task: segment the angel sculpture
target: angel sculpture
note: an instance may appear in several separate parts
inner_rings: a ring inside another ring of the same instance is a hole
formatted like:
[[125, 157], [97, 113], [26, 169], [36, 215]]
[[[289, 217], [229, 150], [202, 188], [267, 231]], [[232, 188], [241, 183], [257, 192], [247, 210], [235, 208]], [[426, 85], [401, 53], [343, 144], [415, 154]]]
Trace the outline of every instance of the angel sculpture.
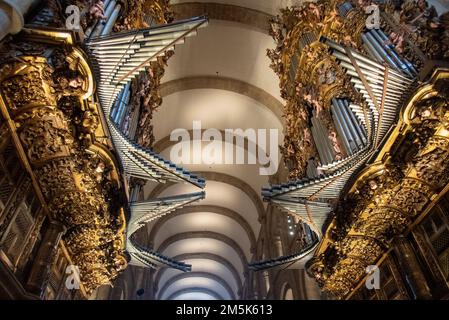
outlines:
[[97, 19], [104, 20], [108, 18], [104, 15], [104, 4], [102, 0], [98, 0], [90, 7], [89, 12], [90, 16], [94, 19], [96, 20]]
[[405, 43], [404, 42], [404, 36], [398, 33], [392, 32], [390, 35], [389, 40], [391, 43], [395, 48], [398, 53], [403, 53], [404, 51], [404, 47]]
[[321, 20], [321, 13], [319, 7], [313, 3], [309, 3], [308, 7], [317, 18], [319, 20]]

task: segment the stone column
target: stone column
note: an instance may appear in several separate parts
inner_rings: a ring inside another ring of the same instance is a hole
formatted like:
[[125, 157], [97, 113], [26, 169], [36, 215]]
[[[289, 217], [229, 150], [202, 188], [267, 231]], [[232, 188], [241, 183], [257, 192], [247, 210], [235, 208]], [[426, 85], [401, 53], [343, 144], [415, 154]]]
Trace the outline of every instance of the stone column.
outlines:
[[56, 221], [51, 221], [45, 233], [44, 237], [40, 246], [27, 282], [27, 288], [33, 293], [42, 297], [45, 291], [56, 256], [60, 240], [65, 231], [64, 225]]
[[279, 257], [280, 257], [284, 255], [282, 242], [281, 237], [278, 233], [274, 238], [274, 244], [276, 251], [276, 256]]
[[415, 255], [412, 247], [409, 242], [405, 237], [401, 235], [395, 239], [394, 244], [395, 244], [394, 251], [398, 261], [401, 272], [405, 278], [405, 282], [407, 286], [411, 289], [414, 299], [421, 300], [425, 300], [432, 299], [432, 295], [426, 280], [422, 272], [421, 268], [417, 259]]

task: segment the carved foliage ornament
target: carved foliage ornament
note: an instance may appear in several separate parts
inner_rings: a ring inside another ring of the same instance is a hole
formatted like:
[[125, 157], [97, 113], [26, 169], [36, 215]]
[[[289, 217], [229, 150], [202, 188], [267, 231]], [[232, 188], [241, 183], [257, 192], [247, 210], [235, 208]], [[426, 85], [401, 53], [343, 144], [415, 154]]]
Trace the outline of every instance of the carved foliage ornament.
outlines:
[[[410, 115], [409, 126], [405, 126], [403, 136], [413, 140], [413, 136], [420, 135], [421, 142], [420, 146], [405, 158], [393, 156], [384, 160], [385, 164], [375, 164], [368, 168], [360, 175], [351, 191], [337, 208], [335, 218], [325, 235], [329, 241], [328, 247], [309, 262], [307, 271], [313, 275], [324, 289], [341, 299], [349, 294], [366, 274], [366, 267], [375, 264], [390, 246], [394, 237], [403, 233], [410, 224], [422, 213], [432, 200], [449, 182], [449, 141], [447, 129], [447, 118], [449, 114], [449, 100], [440, 94], [422, 98], [414, 103]], [[394, 149], [400, 153], [401, 144]], [[406, 140], [402, 140], [402, 145], [407, 146]], [[421, 132], [428, 132], [424, 137]]]
[[[270, 34], [274, 39], [277, 45], [275, 49], [266, 51], [272, 62], [271, 66], [280, 79], [281, 96], [287, 101], [284, 111], [286, 122], [284, 145], [281, 150], [286, 165], [290, 173], [290, 178], [295, 179], [305, 175], [308, 160], [317, 155], [317, 150], [311, 138], [311, 132], [308, 124], [311, 117], [315, 114], [324, 124], [328, 132], [336, 154], [335, 159], [339, 160], [345, 157], [343, 145], [337, 136], [335, 127], [330, 114], [330, 102], [332, 98], [348, 98], [356, 102], [361, 100], [360, 94], [355, 91], [346, 75], [330, 53], [327, 46], [319, 41], [320, 36], [324, 35], [349, 46], [355, 46], [359, 47], [360, 39], [353, 38], [354, 30], [359, 30], [363, 25], [365, 19], [355, 19], [358, 14], [365, 15], [360, 9], [353, 9], [351, 19], [344, 19], [337, 12], [336, 6], [344, 1], [318, 1], [314, 3], [306, 2], [301, 5], [281, 9], [281, 14], [277, 16], [271, 21]], [[346, 32], [345, 28], [351, 31]]]
[[65, 239], [72, 259], [80, 269], [81, 281], [89, 294], [100, 285], [108, 283], [126, 267], [123, 238], [124, 222], [122, 207], [122, 196], [116, 181], [112, 181], [111, 172], [112, 168], [99, 156], [86, 151], [95, 140], [95, 132], [100, 123], [96, 106], [81, 99], [86, 92], [84, 88], [87, 80], [79, 69], [79, 62], [71, 56], [71, 52], [49, 46], [49, 51], [53, 53], [49, 58], [24, 56], [15, 57], [13, 61], [0, 66], [0, 91], [6, 102], [8, 110], [17, 127], [17, 133], [35, 173], [53, 219], [61, 221], [68, 229]]

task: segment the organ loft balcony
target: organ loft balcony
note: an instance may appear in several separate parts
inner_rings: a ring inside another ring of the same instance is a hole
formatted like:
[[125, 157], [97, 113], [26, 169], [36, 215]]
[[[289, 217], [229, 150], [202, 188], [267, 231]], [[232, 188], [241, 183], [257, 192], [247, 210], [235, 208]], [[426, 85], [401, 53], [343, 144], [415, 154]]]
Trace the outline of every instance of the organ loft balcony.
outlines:
[[437, 300], [449, 298], [449, 209], [448, 205], [449, 167], [449, 18], [447, 1], [386, 1], [342, 0], [319, 1], [247, 0], [238, 1], [100, 0], [78, 1], [0, 0], [0, 299], [14, 300]]

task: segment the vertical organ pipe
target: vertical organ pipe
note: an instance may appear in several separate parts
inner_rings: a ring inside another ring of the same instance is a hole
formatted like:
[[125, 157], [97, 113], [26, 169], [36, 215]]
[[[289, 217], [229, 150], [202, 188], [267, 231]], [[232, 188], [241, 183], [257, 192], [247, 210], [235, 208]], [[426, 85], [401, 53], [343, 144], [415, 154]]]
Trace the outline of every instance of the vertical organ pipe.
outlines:
[[112, 13], [116, 5], [116, 0], [113, 0], [109, 1], [107, 6], [105, 6], [105, 12], [104, 14], [107, 18], [105, 22], [106, 24], [108, 20], [109, 20]]
[[343, 131], [344, 137], [346, 138], [347, 142], [350, 152], [351, 156], [354, 152], [355, 146], [356, 146], [355, 142], [350, 134], [348, 126], [345, 124], [344, 117], [341, 110], [337, 100], [333, 98], [333, 103], [335, 112], [337, 116], [339, 122]]
[[310, 178], [314, 178], [319, 176], [316, 164], [312, 159], [309, 159], [307, 163], [307, 177]]
[[314, 119], [312, 119], [312, 127], [311, 129], [313, 138], [315, 142], [316, 148], [317, 148], [321, 163], [326, 164], [327, 164], [327, 161], [324, 153], [322, 147], [322, 145], [317, 132], [317, 129], [314, 124]]
[[358, 150], [356, 141], [355, 140], [351, 132], [351, 130], [348, 124], [342, 109], [337, 99], [335, 106], [335, 111], [337, 112], [340, 123], [346, 138], [348, 142], [349, 147], [351, 150], [351, 154], [353, 154]]
[[[414, 76], [412, 75], [417, 74], [417, 72], [412, 63], [409, 62], [409, 61], [398, 54], [395, 49], [391, 48], [392, 54], [400, 60], [409, 75]], [[386, 42], [390, 41], [388, 37], [384, 32], [384, 31], [380, 29], [376, 31], [378, 32], [378, 33], [385, 42]]]
[[130, 87], [129, 83], [125, 86], [123, 94], [121, 98], [118, 102], [118, 104], [117, 111], [113, 120], [116, 123], [118, 123], [121, 116], [122, 111], [126, 102], [128, 93], [129, 93]]
[[374, 38], [378, 41], [379, 45], [383, 47], [391, 59], [391, 60], [395, 62], [395, 65], [399, 67], [399, 69], [409, 74], [411, 74], [410, 73], [407, 67], [402, 60], [390, 46], [386, 45], [386, 41], [389, 41], [388, 38], [386, 39], [377, 31], [379, 30], [371, 30], [370, 32]]
[[116, 4], [116, 0], [109, 0], [107, 6], [105, 4], [105, 11], [104, 16], [106, 17], [106, 21], [99, 21], [96, 25], [94, 29], [91, 33], [90, 38], [94, 38], [100, 36], [105, 26], [109, 20], [114, 9]]
[[330, 162], [333, 162], [335, 158], [335, 151], [333, 146], [332, 143], [329, 138], [329, 134], [328, 130], [323, 124], [321, 120], [317, 118], [317, 122], [320, 128], [320, 130], [322, 133], [325, 145], [324, 143], [324, 145], [327, 151], [329, 156]]
[[114, 119], [117, 113], [120, 103], [121, 99], [122, 100], [125, 90], [125, 88], [121, 90], [121, 91], [117, 97], [113, 107], [111, 111], [111, 118]]
[[391, 58], [387, 53], [383, 47], [379, 44], [371, 33], [365, 33], [366, 37], [368, 42], [372, 44], [372, 45], [376, 50], [389, 65], [397, 69], [401, 68], [391, 59]]
[[320, 155], [321, 161], [324, 165], [330, 163], [329, 157], [325, 149], [323, 138], [320, 131], [315, 117], [313, 117], [312, 120], [312, 133], [314, 136], [315, 142]]
[[[87, 29], [85, 33], [86, 38], [89, 39], [91, 37], [92, 33], [99, 24], [102, 24], [102, 20], [98, 19], [96, 23], [92, 26]], [[104, 10], [107, 8], [111, 0], [106, 0], [103, 2], [103, 6]]]
[[131, 98], [131, 90], [129, 90], [127, 95], [126, 98], [124, 107], [122, 113], [120, 117], [119, 122], [118, 124], [120, 128], [122, 127], [127, 114], [130, 107], [129, 103]]
[[130, 139], [134, 139], [135, 137], [136, 132], [138, 124], [139, 117], [140, 111], [140, 107], [138, 106], [134, 111], [130, 127], [129, 134]]
[[130, 90], [128, 85], [128, 88], [124, 95], [123, 101], [121, 101], [120, 111], [119, 112], [116, 121], [117, 125], [119, 125], [120, 126], [123, 120], [123, 116], [127, 107], [130, 97]]
[[350, 104], [349, 104], [348, 100], [345, 99], [344, 102], [345, 106], [347, 109], [354, 124], [358, 134], [362, 141], [365, 146], [367, 142], [366, 135], [364, 129], [357, 118], [354, 113], [350, 108]]
[[315, 118], [315, 122], [317, 127], [318, 133], [321, 137], [321, 138], [323, 149], [326, 155], [327, 161], [327, 163], [332, 163], [335, 157], [334, 156], [333, 149], [329, 140], [329, 139], [326, 128], [325, 129], [321, 122], [316, 116]]
[[403, 70], [407, 68], [402, 58], [396, 53], [394, 49], [390, 47], [387, 43], [390, 41], [388, 37], [384, 34], [382, 30], [372, 30], [371, 32], [377, 39], [386, 49], [390, 55], [391, 56], [396, 60]]
[[112, 0], [105, 0], [103, 6], [104, 9], [106, 9], [111, 1]]
[[333, 116], [334, 121], [337, 131], [337, 132], [343, 143], [345, 148], [348, 155], [352, 155], [352, 150], [350, 146], [340, 121], [339, 119], [339, 115], [336, 110], [336, 105], [333, 100], [332, 102], [331, 109]]
[[366, 50], [372, 57], [373, 58], [379, 62], [383, 63], [384, 61], [384, 60], [379, 54], [373, 46], [368, 40], [365, 34], [362, 34], [362, 38], [364, 46]]
[[337, 99], [337, 103], [339, 104], [341, 112], [343, 116], [343, 120], [344, 120], [348, 127], [349, 131], [357, 149], [361, 149], [363, 146], [362, 142], [360, 138], [357, 133], [357, 131], [348, 112], [344, 103], [341, 99]]
[[105, 26], [101, 33], [101, 36], [104, 36], [110, 34], [115, 23], [119, 15], [121, 9], [121, 5], [119, 4], [117, 4], [114, 8], [114, 9]]

